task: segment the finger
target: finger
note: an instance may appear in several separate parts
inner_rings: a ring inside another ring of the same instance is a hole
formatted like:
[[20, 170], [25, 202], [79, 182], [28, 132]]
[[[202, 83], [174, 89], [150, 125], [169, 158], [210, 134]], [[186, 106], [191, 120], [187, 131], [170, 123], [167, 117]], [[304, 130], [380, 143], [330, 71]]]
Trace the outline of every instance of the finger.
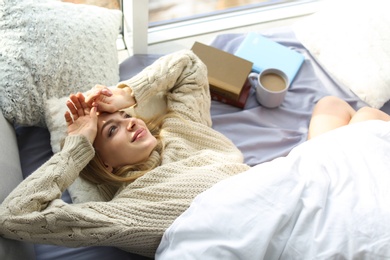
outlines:
[[70, 98], [70, 99], [73, 103], [76, 109], [79, 110], [77, 109], [81, 108], [81, 105], [78, 97], [76, 93], [75, 95], [71, 95]]
[[106, 87], [102, 89], [101, 92], [103, 94], [107, 96], [112, 96], [113, 93], [112, 92], [109, 88]]
[[92, 107], [90, 111], [90, 117], [95, 120], [96, 119], [97, 121], [97, 114], [98, 116], [97, 107]]
[[93, 88], [93, 90], [101, 90], [107, 86], [105, 86], [100, 84], [96, 84]]
[[[77, 94], [71, 96], [71, 100], [74, 104], [77, 111], [77, 116], [81, 116], [85, 115], [84, 112], [84, 110], [82, 106], [80, 101], [81, 101], [78, 96]], [[75, 115], [74, 113], [73, 116]]]
[[96, 99], [96, 95], [91, 93], [92, 94], [87, 95], [86, 99], [85, 100], [85, 101], [89, 107], [92, 107], [92, 105], [95, 99]]
[[78, 98], [82, 108], [84, 111], [84, 113], [89, 112], [89, 108], [87, 103], [85, 101], [85, 96], [81, 93], [80, 92], [75, 95], [78, 97]]
[[80, 102], [80, 103], [85, 102], [85, 96], [80, 92], [79, 91], [76, 95]]
[[85, 101], [89, 107], [92, 107], [93, 106], [93, 102], [98, 99], [102, 96], [101, 90], [97, 90], [99, 91], [95, 91], [91, 93], [86, 97]]
[[69, 102], [74, 106], [72, 107], [73, 106], [68, 106], [70, 112], [73, 119], [73, 120], [77, 120], [79, 116], [78, 111], [77, 105], [74, 103], [79, 101], [78, 100], [75, 96], [71, 95], [73, 96], [70, 96], [70, 100], [67, 102]]
[[97, 107], [92, 107], [90, 111], [90, 117], [93, 123], [97, 125], [98, 118], [98, 114]]
[[77, 112], [77, 111], [72, 101], [70, 99], [66, 101], [66, 104], [71, 114], [76, 114]]
[[64, 117], [68, 127], [70, 125], [73, 123], [73, 120], [71, 116], [69, 111], [67, 111], [64, 113]]

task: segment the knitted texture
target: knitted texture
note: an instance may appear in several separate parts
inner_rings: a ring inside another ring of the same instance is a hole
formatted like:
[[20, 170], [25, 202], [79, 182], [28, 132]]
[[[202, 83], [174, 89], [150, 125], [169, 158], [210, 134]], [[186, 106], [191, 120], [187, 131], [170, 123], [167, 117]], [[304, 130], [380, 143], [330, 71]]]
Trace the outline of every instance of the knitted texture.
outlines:
[[[210, 105], [210, 95], [208, 87], [206, 66], [190, 51], [182, 51], [165, 56], [128, 81], [122, 83], [117, 87], [131, 87], [135, 95], [138, 110], [147, 109], [149, 97], [161, 92], [165, 93], [167, 108], [177, 115], [167, 118], [163, 123], [161, 135], [165, 143], [165, 149], [161, 156], [162, 164], [131, 183], [122, 187], [110, 202], [89, 202], [69, 205], [58, 199], [65, 188], [78, 177], [78, 173], [93, 155], [94, 151], [90, 144], [82, 136], [68, 136], [64, 148], [33, 174], [8, 196], [0, 207], [0, 235], [35, 242], [56, 244], [68, 246], [108, 245], [146, 256], [153, 257], [164, 232], [182, 212], [186, 210], [196, 196], [216, 183], [230, 176], [246, 170], [250, 167], [243, 163], [243, 156], [230, 140], [211, 128]], [[155, 152], [146, 163], [157, 158]]]
[[11, 122], [23, 125], [34, 125], [45, 126], [44, 113], [44, 103], [48, 98], [67, 96], [72, 92], [83, 91], [90, 89], [96, 84], [115, 85], [119, 79], [119, 70], [116, 43], [120, 26], [121, 12], [88, 5], [79, 5], [51, 0], [1, 0], [0, 8], [0, 106], [5, 117]]

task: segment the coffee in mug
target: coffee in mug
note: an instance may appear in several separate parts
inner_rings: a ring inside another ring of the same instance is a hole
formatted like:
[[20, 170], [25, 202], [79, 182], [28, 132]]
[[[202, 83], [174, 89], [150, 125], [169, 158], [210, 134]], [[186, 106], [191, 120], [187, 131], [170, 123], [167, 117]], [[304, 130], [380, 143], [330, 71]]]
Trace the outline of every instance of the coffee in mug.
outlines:
[[254, 73], [249, 74], [249, 78], [255, 86], [256, 90], [256, 97], [259, 103], [264, 106], [269, 108], [273, 108], [277, 107], [281, 105], [284, 99], [289, 86], [289, 81], [287, 75], [282, 71], [278, 69], [272, 68], [263, 70], [260, 74]]
[[279, 75], [275, 73], [271, 72], [267, 74], [262, 74], [260, 77], [260, 82], [262, 86], [268, 90], [275, 92], [281, 91], [285, 89], [286, 87], [286, 83], [284, 79]]

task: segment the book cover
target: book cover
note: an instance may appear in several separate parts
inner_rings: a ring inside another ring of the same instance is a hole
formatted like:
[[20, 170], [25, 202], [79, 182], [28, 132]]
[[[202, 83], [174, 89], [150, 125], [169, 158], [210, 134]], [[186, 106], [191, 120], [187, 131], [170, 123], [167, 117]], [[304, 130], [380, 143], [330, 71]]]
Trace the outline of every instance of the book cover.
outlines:
[[212, 91], [211, 92], [211, 99], [214, 100], [240, 108], [244, 108], [247, 100], [249, 96], [252, 85], [248, 79], [241, 92], [240, 96], [238, 100], [227, 98], [223, 95], [219, 94], [218, 92]]
[[257, 33], [251, 32], [246, 35], [246, 36], [235, 52], [235, 55], [253, 62], [253, 66], [252, 71], [259, 73], [264, 69], [269, 68], [276, 68], [285, 72], [289, 79], [290, 84], [293, 81], [304, 60], [304, 56], [300, 53], [276, 42]]
[[191, 49], [202, 61], [207, 66], [208, 72], [208, 78], [210, 86], [210, 91], [215, 100], [216, 100], [243, 108], [242, 102], [246, 103], [247, 94], [244, 102], [243, 99], [246, 95], [241, 96], [243, 88], [247, 85], [248, 80], [248, 76], [252, 69], [253, 63], [230, 53], [220, 50], [214, 47], [197, 42], [195, 42]]

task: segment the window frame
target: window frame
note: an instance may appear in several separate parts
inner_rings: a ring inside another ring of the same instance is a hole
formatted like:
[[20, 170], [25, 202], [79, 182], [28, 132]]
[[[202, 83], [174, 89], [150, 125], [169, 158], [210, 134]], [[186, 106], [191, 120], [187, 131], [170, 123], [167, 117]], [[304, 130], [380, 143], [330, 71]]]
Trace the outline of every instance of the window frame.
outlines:
[[317, 11], [322, 0], [300, 0], [256, 7], [249, 9], [243, 9], [239, 11], [216, 13], [217, 14], [181, 21], [149, 27], [149, 17], [148, 0], [126, 0], [121, 3], [123, 14], [123, 36], [130, 55], [137, 54], [147, 54], [149, 45], [172, 41], [194, 36], [248, 26], [261, 23], [307, 15]]

